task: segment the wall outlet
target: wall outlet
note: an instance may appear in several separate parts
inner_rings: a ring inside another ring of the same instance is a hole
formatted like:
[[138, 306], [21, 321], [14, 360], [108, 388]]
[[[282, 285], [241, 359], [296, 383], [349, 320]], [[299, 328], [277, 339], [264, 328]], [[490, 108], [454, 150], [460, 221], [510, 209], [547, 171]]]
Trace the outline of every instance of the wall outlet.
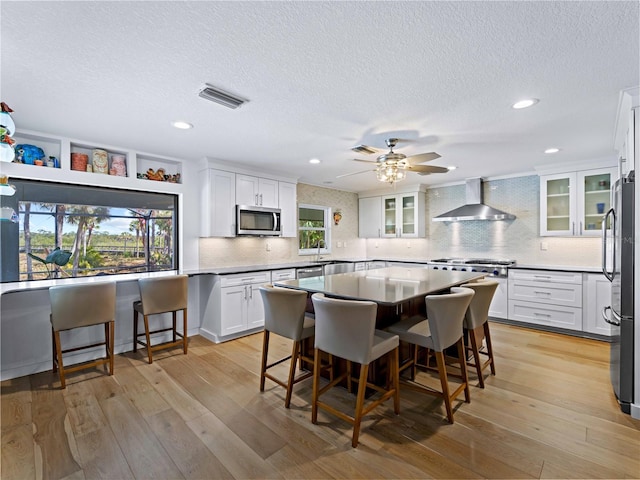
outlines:
[[407, 241], [407, 248], [409, 248], [410, 250], [411, 246], [411, 242], [409, 241]]
[[337, 248], [342, 248], [342, 243], [343, 242], [339, 241], [337, 243]]
[[374, 245], [375, 248], [378, 248], [379, 247], [379, 243], [376, 241]]
[[269, 242], [267, 242], [266, 245], [266, 251], [271, 251], [271, 246]]
[[541, 241], [540, 244], [540, 250], [545, 251], [549, 250], [548, 249], [548, 242], [544, 241]]
[[346, 248], [347, 248], [347, 242], [345, 242], [347, 241], [343, 242], [343, 247]]

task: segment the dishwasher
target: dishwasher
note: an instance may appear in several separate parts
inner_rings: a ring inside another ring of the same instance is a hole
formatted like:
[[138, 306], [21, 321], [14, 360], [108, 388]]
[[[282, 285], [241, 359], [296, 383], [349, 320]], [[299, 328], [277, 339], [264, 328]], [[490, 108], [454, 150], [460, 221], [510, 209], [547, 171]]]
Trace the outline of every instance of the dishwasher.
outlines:
[[297, 279], [313, 277], [322, 276], [323, 274], [323, 268], [320, 264], [320, 266], [307, 267], [303, 268], [296, 268], [296, 277]]

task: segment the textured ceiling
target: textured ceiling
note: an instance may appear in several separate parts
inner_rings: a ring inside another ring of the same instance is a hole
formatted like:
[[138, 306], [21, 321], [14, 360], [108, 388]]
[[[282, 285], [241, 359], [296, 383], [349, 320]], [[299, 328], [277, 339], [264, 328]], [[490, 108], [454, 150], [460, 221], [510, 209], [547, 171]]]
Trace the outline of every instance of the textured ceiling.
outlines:
[[[613, 128], [620, 89], [639, 85], [639, 1], [450, 2], [70, 2], [16, 2], [1, 1], [1, 98], [13, 108], [17, 127], [85, 139], [193, 161], [208, 157], [297, 177], [303, 182], [355, 191], [381, 187], [372, 172], [336, 179], [337, 175], [366, 169], [366, 164], [354, 162], [350, 146], [361, 143], [381, 147], [388, 136], [406, 139], [395, 150], [408, 155], [436, 150], [443, 157], [429, 164], [459, 167], [455, 172], [421, 177], [411, 173], [405, 183], [441, 184], [476, 176], [493, 176], [531, 170], [544, 164], [613, 157]], [[205, 81], [251, 100], [234, 111], [199, 98], [197, 92]], [[525, 110], [512, 110], [509, 105], [524, 97], [540, 98], [540, 104]], [[190, 131], [177, 131], [169, 123], [180, 118], [195, 125]], [[563, 150], [552, 157], [541, 152], [552, 145]], [[310, 158], [320, 158], [321, 165], [309, 165]]]

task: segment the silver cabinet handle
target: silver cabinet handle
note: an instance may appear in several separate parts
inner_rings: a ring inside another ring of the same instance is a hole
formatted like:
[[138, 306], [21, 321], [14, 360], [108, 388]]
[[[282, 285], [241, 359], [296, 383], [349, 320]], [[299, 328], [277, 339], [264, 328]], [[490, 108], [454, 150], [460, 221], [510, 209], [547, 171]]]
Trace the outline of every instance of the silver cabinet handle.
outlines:
[[547, 314], [536, 312], [534, 312], [534, 315], [537, 316], [545, 317], [550, 318], [551, 316], [551, 314]]
[[551, 295], [551, 292], [539, 291], [534, 291], [535, 294], [547, 295]]
[[264, 195], [260, 194], [260, 204], [262, 207], [263, 203], [263, 196]]
[[572, 222], [572, 235], [575, 235], [575, 222]]
[[247, 300], [247, 288], [248, 287], [244, 286], [244, 300]]
[[582, 235], [583, 231], [582, 224], [583, 226], [583, 222], [581, 220], [579, 223], [579, 235]]
[[259, 205], [258, 200], [258, 194], [255, 194], [254, 197], [254, 205]]

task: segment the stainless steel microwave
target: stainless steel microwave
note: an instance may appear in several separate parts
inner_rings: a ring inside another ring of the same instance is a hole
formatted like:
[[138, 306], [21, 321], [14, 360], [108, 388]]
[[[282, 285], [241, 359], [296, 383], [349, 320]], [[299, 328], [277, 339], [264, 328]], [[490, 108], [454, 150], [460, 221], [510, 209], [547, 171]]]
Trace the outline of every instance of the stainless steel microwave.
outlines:
[[276, 208], [271, 208], [255, 206], [236, 205], [236, 235], [259, 236], [281, 236], [281, 210]]

